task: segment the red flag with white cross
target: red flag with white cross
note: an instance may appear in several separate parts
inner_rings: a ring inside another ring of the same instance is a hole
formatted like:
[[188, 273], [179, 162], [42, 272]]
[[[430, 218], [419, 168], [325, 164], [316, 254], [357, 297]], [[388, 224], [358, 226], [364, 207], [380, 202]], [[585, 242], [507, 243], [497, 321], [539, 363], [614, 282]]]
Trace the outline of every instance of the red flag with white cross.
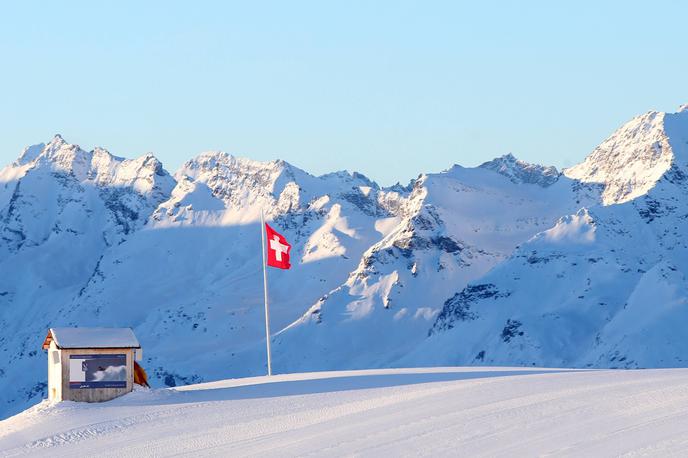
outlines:
[[289, 255], [291, 246], [283, 236], [277, 232], [266, 223], [265, 222], [267, 250], [267, 265], [273, 267], [284, 269], [290, 269], [290, 257]]

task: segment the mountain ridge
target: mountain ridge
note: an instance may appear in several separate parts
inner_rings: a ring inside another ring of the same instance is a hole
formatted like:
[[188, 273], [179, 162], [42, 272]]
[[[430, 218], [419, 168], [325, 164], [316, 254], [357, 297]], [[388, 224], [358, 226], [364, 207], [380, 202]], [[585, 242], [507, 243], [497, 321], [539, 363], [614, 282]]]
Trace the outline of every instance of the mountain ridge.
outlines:
[[[442, 172], [421, 174], [407, 186], [382, 187], [358, 172], [336, 172], [315, 176], [284, 161], [259, 162], [219, 152], [201, 153], [170, 174], [152, 154], [125, 160], [99, 147], [87, 152], [56, 135], [50, 142], [26, 148], [14, 162], [0, 170], [0, 325], [17, 332], [0, 336], [0, 350], [9, 357], [0, 366], [0, 382], [17, 388], [0, 394], [0, 416], [17, 411], [40, 398], [45, 389], [44, 355], [38, 349], [48, 326], [133, 326], [146, 351], [145, 364], [154, 386], [172, 386], [242, 375], [258, 375], [265, 371], [259, 209], [292, 242], [292, 271], [269, 271], [275, 368], [279, 372], [437, 364], [538, 364], [581, 367], [646, 367], [686, 364], [680, 352], [688, 348], [675, 323], [682, 323], [687, 293], [682, 285], [688, 268], [686, 232], [688, 185], [688, 111], [674, 114], [646, 114], [628, 121], [577, 166], [564, 170], [527, 163], [508, 154], [471, 169], [456, 165]], [[646, 290], [656, 290], [666, 307], [651, 308]], [[656, 354], [643, 350], [643, 342], [657, 346]]]

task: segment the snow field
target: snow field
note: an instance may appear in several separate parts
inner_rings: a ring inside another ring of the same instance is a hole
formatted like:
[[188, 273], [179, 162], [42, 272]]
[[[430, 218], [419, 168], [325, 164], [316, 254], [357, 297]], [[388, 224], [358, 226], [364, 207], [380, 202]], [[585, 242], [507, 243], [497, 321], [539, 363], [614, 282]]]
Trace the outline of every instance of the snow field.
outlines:
[[576, 456], [682, 456], [688, 449], [688, 369], [574, 371], [554, 368], [466, 368], [397, 369], [296, 374], [228, 380], [164, 390], [139, 391], [104, 404], [63, 403], [52, 406], [45, 402], [0, 423], [0, 456], [134, 456], [343, 456], [528, 456], [539, 455]]

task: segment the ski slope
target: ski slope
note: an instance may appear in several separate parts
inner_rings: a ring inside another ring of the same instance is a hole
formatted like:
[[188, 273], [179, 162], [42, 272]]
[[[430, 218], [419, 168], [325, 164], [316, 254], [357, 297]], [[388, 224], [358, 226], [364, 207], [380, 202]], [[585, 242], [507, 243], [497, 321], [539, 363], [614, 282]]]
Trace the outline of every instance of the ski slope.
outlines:
[[688, 451], [688, 369], [622, 370], [584, 370], [478, 367], [470, 368], [397, 369], [296, 374], [228, 380], [168, 389], [140, 390], [108, 403], [90, 404], [65, 402], [50, 406], [46, 401], [0, 423], [0, 456], [246, 456], [333, 456], [357, 454], [368, 456], [520, 456], [548, 455], [599, 456], [622, 455], [685, 456]]

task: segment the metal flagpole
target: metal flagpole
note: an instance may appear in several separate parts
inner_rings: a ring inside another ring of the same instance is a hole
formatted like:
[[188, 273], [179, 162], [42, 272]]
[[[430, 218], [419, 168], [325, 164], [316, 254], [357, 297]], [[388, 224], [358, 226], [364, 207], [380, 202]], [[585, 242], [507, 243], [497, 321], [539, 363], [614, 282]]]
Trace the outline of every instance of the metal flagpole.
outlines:
[[271, 363], [271, 353], [270, 332], [269, 313], [268, 296], [266, 252], [266, 237], [265, 230], [266, 232], [263, 210], [261, 207], [261, 228], [262, 248], [263, 268], [264, 290], [265, 321], [266, 337], [267, 361], [268, 376], [272, 376]]

